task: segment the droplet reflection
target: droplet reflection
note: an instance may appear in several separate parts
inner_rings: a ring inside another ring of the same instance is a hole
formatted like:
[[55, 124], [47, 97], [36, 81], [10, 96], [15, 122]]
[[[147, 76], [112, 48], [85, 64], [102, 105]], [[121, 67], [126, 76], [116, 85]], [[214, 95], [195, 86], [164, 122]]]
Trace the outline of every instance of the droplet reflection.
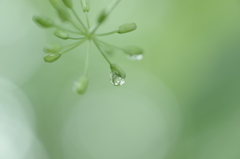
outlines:
[[120, 86], [124, 84], [125, 82], [125, 78], [124, 78], [118, 75], [120, 74], [116, 71], [112, 71], [114, 72], [111, 72], [110, 76], [110, 80], [113, 85], [116, 86]]

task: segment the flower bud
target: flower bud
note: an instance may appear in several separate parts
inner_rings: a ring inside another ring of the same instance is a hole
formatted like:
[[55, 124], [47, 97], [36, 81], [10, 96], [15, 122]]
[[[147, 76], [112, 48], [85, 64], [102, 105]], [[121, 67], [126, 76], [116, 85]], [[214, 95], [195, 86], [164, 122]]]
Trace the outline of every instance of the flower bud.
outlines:
[[108, 54], [110, 54], [114, 53], [115, 50], [111, 47], [104, 46], [103, 48], [102, 46], [103, 51]]
[[49, 0], [53, 7], [57, 10], [59, 18], [64, 22], [69, 20], [70, 16], [70, 15], [68, 11], [64, 6], [60, 0]]
[[116, 64], [112, 64], [111, 63], [110, 68], [112, 72], [116, 72], [116, 74], [120, 77], [125, 78], [126, 77], [126, 73], [122, 70], [124, 69], [122, 69]]
[[65, 32], [59, 29], [56, 29], [54, 33], [54, 35], [60, 38], [65, 40], [69, 38], [69, 35]]
[[123, 47], [123, 51], [129, 56], [127, 56], [130, 60], [135, 61], [137, 61], [142, 60], [143, 56], [143, 50], [140, 48], [136, 46], [128, 46], [124, 48]]
[[98, 18], [98, 23], [101, 23], [106, 19], [107, 15], [106, 11], [104, 9], [100, 14]]
[[119, 30], [118, 33], [121, 34], [127, 33], [135, 30], [136, 28], [137, 30], [137, 25], [134, 23], [129, 23], [119, 26]]
[[70, 15], [68, 11], [64, 9], [61, 9], [57, 10], [58, 15], [62, 22], [64, 22], [69, 21], [70, 17]]
[[62, 7], [62, 2], [61, 4], [60, 0], [49, 0], [49, 1], [53, 7], [57, 10], [61, 9]]
[[51, 63], [57, 60], [61, 57], [61, 54], [49, 54], [44, 57], [44, 61], [47, 62]]
[[69, 8], [71, 9], [73, 6], [72, 0], [62, 0], [65, 5]]
[[56, 42], [53, 42], [44, 47], [43, 51], [47, 53], [57, 53], [61, 50], [62, 46], [60, 44]]
[[83, 13], [84, 12], [89, 12], [90, 10], [90, 1], [88, 0], [81, 0], [82, 4]]
[[136, 55], [143, 54], [143, 50], [139, 47], [135, 46], [128, 46], [124, 48], [123, 49], [126, 54], [132, 55]]
[[53, 23], [52, 20], [46, 17], [42, 16], [33, 16], [33, 20], [39, 27], [44, 28], [49, 28], [53, 27]]
[[83, 95], [86, 91], [88, 87], [89, 80], [88, 79], [86, 76], [81, 77], [76, 83], [75, 81], [74, 89], [78, 94]]

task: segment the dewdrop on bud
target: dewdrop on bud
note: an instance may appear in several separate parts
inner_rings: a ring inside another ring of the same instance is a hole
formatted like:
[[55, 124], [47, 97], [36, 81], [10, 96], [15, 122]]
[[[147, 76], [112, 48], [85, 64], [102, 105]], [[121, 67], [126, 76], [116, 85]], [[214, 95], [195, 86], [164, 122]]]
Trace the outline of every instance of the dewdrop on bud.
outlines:
[[111, 64], [110, 67], [111, 71], [110, 78], [111, 83], [115, 86], [120, 86], [124, 84], [125, 82], [126, 74], [119, 66], [115, 64]]
[[49, 54], [44, 57], [44, 61], [47, 62], [51, 63], [57, 60], [61, 57], [61, 54], [55, 54], [51, 53]]
[[73, 90], [74, 88], [74, 91], [81, 95], [83, 95], [86, 91], [87, 90], [89, 81], [87, 77], [85, 76], [81, 77], [78, 81], [75, 82], [74, 86]]
[[62, 0], [65, 5], [69, 8], [71, 9], [73, 6], [72, 0]]
[[81, 0], [83, 12], [89, 12], [90, 10], [90, 1], [88, 0]]
[[119, 26], [119, 28], [118, 33], [121, 34], [127, 33], [135, 30], [136, 28], [137, 30], [137, 25], [134, 23], [129, 23]]
[[69, 35], [65, 32], [59, 29], [56, 29], [54, 33], [54, 35], [60, 38], [65, 40], [69, 38]]
[[39, 27], [44, 28], [49, 28], [53, 27], [53, 23], [52, 20], [46, 17], [42, 16], [33, 16], [33, 20]]
[[47, 53], [57, 53], [61, 50], [62, 46], [57, 42], [53, 42], [49, 44], [43, 48], [43, 51]]
[[124, 48], [123, 47], [123, 51], [126, 53], [128, 58], [133, 61], [138, 61], [143, 59], [143, 50], [140, 48], [136, 46], [128, 46]]

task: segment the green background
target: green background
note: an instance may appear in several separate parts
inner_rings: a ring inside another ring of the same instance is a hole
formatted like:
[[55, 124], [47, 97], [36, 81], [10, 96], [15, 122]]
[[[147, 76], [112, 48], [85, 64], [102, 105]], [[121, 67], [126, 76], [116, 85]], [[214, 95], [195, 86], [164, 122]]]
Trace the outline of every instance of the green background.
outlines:
[[[7, 159], [140, 159], [240, 159], [240, 153], [240, 97], [240, 72], [240, 1], [230, 0], [122, 0], [98, 32], [111, 31], [123, 24], [129, 22], [135, 22], [138, 26], [136, 31], [121, 35], [110, 35], [101, 39], [118, 46], [137, 45], [144, 49], [144, 57], [142, 61], [130, 61], [119, 51], [109, 56], [110, 60], [122, 67], [127, 74], [126, 82], [123, 86], [115, 87], [110, 83], [109, 79], [110, 67], [93, 44], [90, 55], [89, 77], [90, 81], [86, 94], [81, 96], [72, 91], [73, 83], [83, 74], [86, 54], [86, 43], [62, 57], [54, 63], [45, 63], [42, 58], [45, 54], [42, 50], [43, 46], [56, 40], [64, 46], [70, 42], [57, 39], [53, 34], [53, 29], [45, 30], [38, 28], [32, 21], [32, 15], [44, 15], [54, 19], [56, 23], [60, 23], [55, 11], [48, 0], [0, 0], [0, 36], [0, 158]], [[89, 15], [91, 24], [96, 23], [96, 17], [112, 0], [91, 0], [91, 9]], [[84, 18], [79, 0], [74, 0], [74, 7], [82, 18]], [[68, 23], [64, 26], [70, 27]]]

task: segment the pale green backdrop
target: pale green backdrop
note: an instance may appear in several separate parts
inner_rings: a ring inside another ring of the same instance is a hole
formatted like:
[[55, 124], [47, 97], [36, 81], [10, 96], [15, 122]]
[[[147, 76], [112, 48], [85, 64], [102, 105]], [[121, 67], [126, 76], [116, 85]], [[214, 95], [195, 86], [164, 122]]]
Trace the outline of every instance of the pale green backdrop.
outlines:
[[[38, 28], [32, 21], [32, 15], [45, 15], [60, 23], [54, 9], [47, 0], [0, 0], [0, 46], [1, 50], [0, 57], [0, 159], [7, 159], [240, 159], [240, 100], [239, 96], [240, 92], [240, 1], [230, 0], [122, 0], [99, 31], [103, 32], [113, 30], [120, 25], [129, 22], [135, 22], [138, 26], [137, 30], [128, 34], [118, 35], [111, 35], [102, 39], [117, 46], [138, 45], [144, 49], [144, 57], [142, 61], [130, 61], [119, 51], [108, 57], [113, 61], [121, 66], [127, 74], [126, 82], [123, 86], [115, 87], [110, 83], [109, 78], [110, 71], [109, 66], [94, 46], [90, 54], [89, 87], [85, 95], [79, 95], [72, 91], [73, 84], [83, 73], [85, 60], [86, 44], [68, 53], [53, 63], [45, 63], [42, 58], [45, 54], [42, 50], [43, 46], [53, 41], [59, 41], [62, 45], [70, 43], [53, 37], [53, 29], [45, 30]], [[97, 16], [112, 0], [91, 0], [90, 23], [95, 23]], [[83, 19], [80, 0], [74, 0], [74, 7]]]

